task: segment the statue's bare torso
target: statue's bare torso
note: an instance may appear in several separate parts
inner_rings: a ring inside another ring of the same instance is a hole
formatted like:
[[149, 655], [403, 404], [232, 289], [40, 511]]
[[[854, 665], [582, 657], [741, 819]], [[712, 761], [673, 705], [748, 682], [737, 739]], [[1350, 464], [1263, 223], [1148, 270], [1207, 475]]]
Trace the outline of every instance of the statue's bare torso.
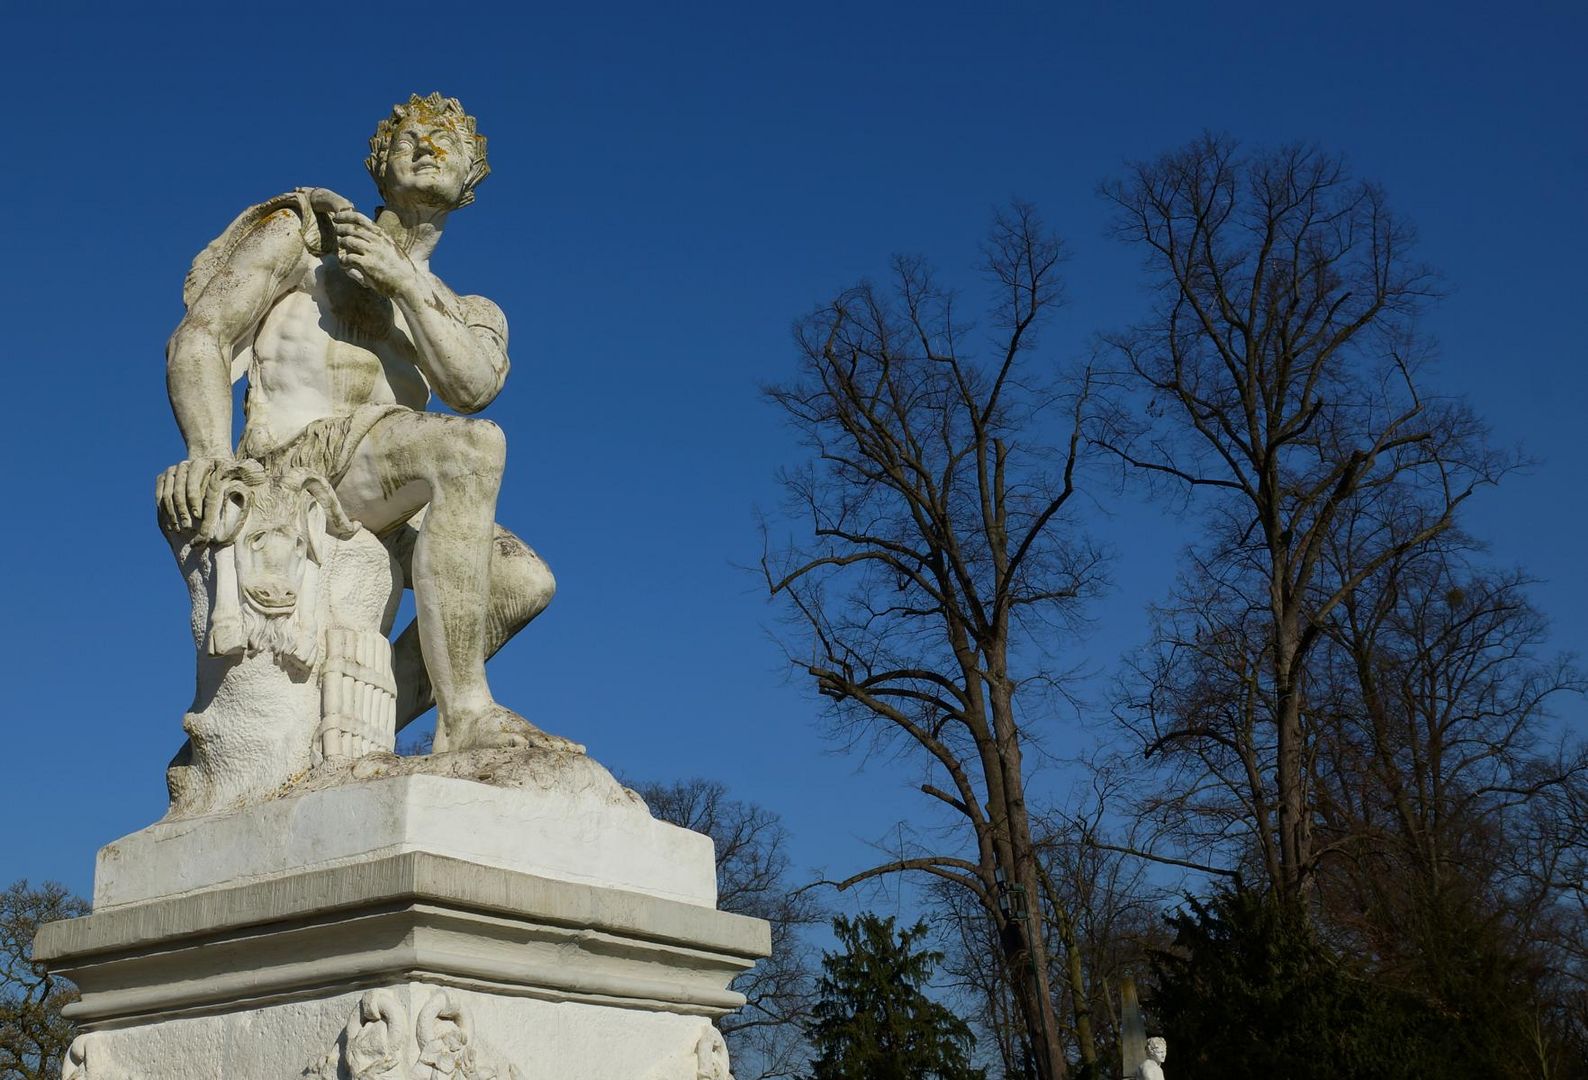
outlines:
[[398, 405], [422, 411], [431, 396], [403, 315], [390, 301], [356, 284], [330, 262], [306, 255], [297, 285], [272, 306], [260, 324], [253, 341], [247, 401], [247, 444], [263, 448], [285, 444], [316, 420], [350, 415], [363, 405]]

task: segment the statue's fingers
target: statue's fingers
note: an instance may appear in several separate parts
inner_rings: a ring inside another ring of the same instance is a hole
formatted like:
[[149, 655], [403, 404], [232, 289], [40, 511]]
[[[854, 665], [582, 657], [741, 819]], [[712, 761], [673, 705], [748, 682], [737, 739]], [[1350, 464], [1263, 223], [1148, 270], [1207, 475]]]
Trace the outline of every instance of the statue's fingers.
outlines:
[[176, 483], [177, 467], [170, 467], [162, 476], [159, 494], [160, 504], [165, 526], [172, 529], [177, 527], [178, 519], [176, 501]]
[[208, 463], [189, 467], [184, 495], [188, 511], [194, 519], [202, 520], [208, 476], [212, 469], [212, 465]]
[[190, 527], [191, 519], [186, 496], [189, 475], [191, 471], [190, 462], [184, 461], [177, 466], [172, 485], [172, 501], [175, 511], [171, 520], [185, 529]]
[[156, 478], [156, 499], [157, 509], [163, 514], [167, 508], [168, 502], [170, 469], [162, 471]]
[[337, 237], [338, 246], [357, 245], [366, 248], [379, 241], [379, 237], [375, 232], [363, 230], [350, 230], [343, 233], [339, 233]]
[[331, 214], [332, 225], [338, 228], [373, 228], [374, 224], [370, 219], [355, 209], [350, 208]]

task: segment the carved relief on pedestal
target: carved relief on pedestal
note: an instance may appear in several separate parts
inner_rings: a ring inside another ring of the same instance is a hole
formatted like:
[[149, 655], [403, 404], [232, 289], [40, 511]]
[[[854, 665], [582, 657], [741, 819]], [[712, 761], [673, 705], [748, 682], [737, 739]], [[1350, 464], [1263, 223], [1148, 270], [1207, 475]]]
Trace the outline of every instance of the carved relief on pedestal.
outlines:
[[644, 1080], [733, 1080], [727, 1046], [722, 1036], [713, 1024], [707, 1022], [692, 1045], [686, 1044], [673, 1052], [644, 1076]]
[[394, 992], [386, 990], [376, 990], [365, 994], [349, 1019], [334, 1049], [322, 1059], [305, 1070], [303, 1075], [314, 1080], [407, 1080], [404, 1065], [404, 1044], [406, 1040], [406, 1014]]
[[696, 1045], [696, 1080], [733, 1080], [727, 1046], [722, 1036], [715, 1026], [708, 1024]]
[[102, 1052], [91, 1049], [93, 1041], [92, 1036], [84, 1034], [77, 1037], [71, 1044], [66, 1055], [61, 1072], [61, 1080], [130, 1080], [125, 1074], [111, 1070], [106, 1063]]
[[302, 1075], [313, 1080], [524, 1080], [519, 1070], [490, 1052], [475, 1040], [472, 1020], [457, 994], [449, 989], [433, 989], [410, 1029], [406, 1013], [393, 990], [376, 990], [365, 994], [339, 1037], [337, 1047], [305, 1071]]
[[416, 1026], [419, 1059], [411, 1074], [412, 1080], [522, 1080], [521, 1073], [514, 1067], [498, 1060], [474, 1042], [472, 1021], [455, 993], [451, 990], [437, 989], [420, 1012]]

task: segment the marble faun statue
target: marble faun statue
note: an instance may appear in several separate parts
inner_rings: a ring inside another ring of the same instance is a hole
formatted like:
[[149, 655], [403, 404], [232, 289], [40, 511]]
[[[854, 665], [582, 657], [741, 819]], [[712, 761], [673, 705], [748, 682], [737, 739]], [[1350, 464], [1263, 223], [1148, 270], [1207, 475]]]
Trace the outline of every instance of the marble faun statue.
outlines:
[[[433, 94], [397, 105], [372, 136], [366, 163], [382, 202], [370, 216], [327, 189], [301, 189], [249, 208], [196, 259], [183, 291], [188, 310], [166, 348], [169, 397], [187, 449], [186, 459], [163, 472], [157, 483], [158, 513], [179, 554], [224, 540], [238, 550], [227, 566], [247, 609], [266, 618], [298, 601], [304, 560], [317, 557], [314, 538], [283, 524], [283, 513], [251, 531], [242, 519], [266, 478], [286, 478], [291, 492], [307, 492], [285, 516], [316, 514], [322, 546], [361, 527], [382, 544], [414, 595], [417, 615], [389, 652], [388, 717], [395, 697], [395, 725], [399, 728], [436, 705], [435, 751], [528, 745], [578, 750], [576, 745], [541, 731], [494, 699], [486, 678], [485, 661], [551, 602], [555, 579], [537, 554], [493, 519], [506, 456], [503, 432], [492, 422], [471, 417], [496, 398], [508, 374], [507, 325], [501, 310], [486, 297], [456, 294], [431, 270], [431, 260], [452, 213], [473, 201], [476, 186], [487, 176], [486, 141], [457, 100]], [[265, 647], [215, 614], [209, 636], [212, 653]], [[247, 377], [243, 434], [233, 449], [232, 383]], [[314, 641], [298, 648], [290, 633], [276, 632], [273, 647], [315, 657]], [[433, 395], [461, 416], [425, 411]]]

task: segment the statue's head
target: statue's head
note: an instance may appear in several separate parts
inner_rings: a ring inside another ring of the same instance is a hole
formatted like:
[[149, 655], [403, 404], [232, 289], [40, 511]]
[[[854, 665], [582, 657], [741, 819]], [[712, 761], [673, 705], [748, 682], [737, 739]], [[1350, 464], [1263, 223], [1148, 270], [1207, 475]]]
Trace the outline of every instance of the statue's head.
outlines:
[[1161, 1064], [1166, 1062], [1167, 1047], [1165, 1038], [1160, 1037], [1151, 1037], [1146, 1040], [1145, 1047], [1148, 1058]]
[[490, 172], [486, 154], [486, 139], [476, 131], [476, 118], [465, 113], [459, 101], [433, 92], [427, 98], [412, 94], [408, 102], [395, 105], [390, 116], [382, 120], [370, 141], [370, 153], [365, 163], [385, 203], [394, 206], [406, 203], [434, 207], [457, 208], [474, 201], [474, 188]]

